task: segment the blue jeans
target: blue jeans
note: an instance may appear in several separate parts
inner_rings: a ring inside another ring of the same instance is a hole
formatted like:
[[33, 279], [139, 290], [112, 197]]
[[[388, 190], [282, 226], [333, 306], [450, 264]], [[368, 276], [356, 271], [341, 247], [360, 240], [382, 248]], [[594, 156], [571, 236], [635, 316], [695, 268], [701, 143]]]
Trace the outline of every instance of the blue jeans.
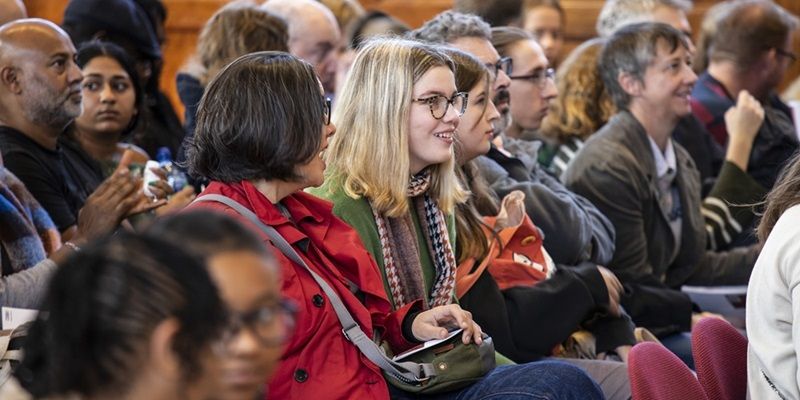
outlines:
[[411, 393], [404, 392], [389, 385], [391, 399], [416, 399], [420, 398], [440, 400], [493, 399], [524, 399], [561, 400], [578, 399], [587, 400], [604, 398], [602, 392], [596, 383], [589, 378], [581, 369], [559, 361], [540, 361], [524, 364], [498, 366], [479, 382], [458, 391], [426, 396], [415, 395]]
[[688, 332], [679, 332], [659, 339], [663, 345], [682, 360], [689, 368], [693, 370], [695, 369], [691, 345], [691, 334]]

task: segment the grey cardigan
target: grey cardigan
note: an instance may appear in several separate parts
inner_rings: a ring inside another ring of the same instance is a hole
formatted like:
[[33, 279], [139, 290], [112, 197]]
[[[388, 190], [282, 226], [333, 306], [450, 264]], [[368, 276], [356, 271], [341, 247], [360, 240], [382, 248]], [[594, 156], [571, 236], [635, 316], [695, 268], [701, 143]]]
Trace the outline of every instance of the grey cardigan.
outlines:
[[[609, 267], [620, 279], [627, 289], [622, 303], [638, 325], [646, 327], [661, 335], [677, 331], [689, 331], [693, 307], [688, 297], [678, 290], [682, 284], [713, 285], [746, 283], [757, 255], [756, 247], [740, 248], [725, 252], [706, 251], [706, 236], [701, 210], [701, 195], [699, 175], [692, 159], [680, 145], [674, 142], [677, 165], [676, 179], [682, 208], [682, 227], [680, 243], [676, 240], [658, 200], [655, 163], [647, 134], [641, 125], [629, 111], [620, 111], [599, 131], [589, 139], [567, 170], [564, 177], [568, 187], [592, 201], [613, 223], [616, 230], [616, 250]], [[679, 246], [675, 260], [669, 262], [676, 246]]]
[[502, 198], [512, 191], [519, 190], [525, 193], [525, 201], [526, 211], [536, 226], [542, 230], [544, 235], [544, 246], [557, 264], [576, 265], [586, 261], [604, 265], [611, 261], [614, 250], [614, 228], [610, 221], [588, 200], [570, 191], [558, 179], [548, 174], [536, 161], [538, 142], [510, 141], [506, 145], [506, 149], [513, 153], [515, 157], [509, 157], [492, 147], [487, 155], [475, 159], [482, 174], [498, 197]]
[[34, 309], [38, 309], [46, 291], [50, 279], [57, 268], [56, 263], [49, 259], [45, 259], [27, 269], [7, 276], [0, 277], [0, 306]]

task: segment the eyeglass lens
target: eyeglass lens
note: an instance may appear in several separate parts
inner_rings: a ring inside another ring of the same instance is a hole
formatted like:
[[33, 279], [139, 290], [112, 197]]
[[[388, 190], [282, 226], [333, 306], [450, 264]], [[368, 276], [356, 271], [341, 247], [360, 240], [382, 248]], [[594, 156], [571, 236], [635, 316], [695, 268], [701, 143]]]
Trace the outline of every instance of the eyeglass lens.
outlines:
[[248, 313], [240, 314], [232, 314], [231, 319], [222, 336], [222, 344], [226, 346], [245, 328], [250, 332], [265, 346], [275, 346], [283, 344], [289, 337], [294, 328], [294, 317], [296, 310], [294, 305], [288, 301], [284, 300], [277, 304], [264, 307]]
[[429, 104], [432, 115], [436, 119], [440, 119], [444, 117], [447, 112], [449, 106], [452, 104], [459, 116], [462, 115], [466, 108], [467, 97], [465, 93], [457, 93], [450, 99], [440, 95], [435, 96], [431, 98]]

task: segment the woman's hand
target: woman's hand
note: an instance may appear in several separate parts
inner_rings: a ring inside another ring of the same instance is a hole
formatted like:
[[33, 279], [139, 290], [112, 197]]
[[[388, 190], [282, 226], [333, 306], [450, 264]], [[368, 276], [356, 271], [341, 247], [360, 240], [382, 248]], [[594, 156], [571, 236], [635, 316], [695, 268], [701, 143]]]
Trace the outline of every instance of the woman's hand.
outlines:
[[191, 203], [195, 199], [196, 195], [194, 189], [191, 185], [188, 185], [170, 197], [166, 205], [155, 210], [156, 215], [161, 216], [179, 211]]
[[450, 330], [462, 328], [463, 330], [462, 342], [467, 344], [473, 341], [477, 344], [482, 343], [482, 331], [479, 325], [473, 321], [471, 313], [463, 309], [457, 304], [436, 307], [418, 314], [412, 323], [412, 331], [414, 335], [418, 340], [425, 341], [445, 338]]
[[[141, 195], [135, 205], [130, 209], [125, 217], [129, 217], [156, 209], [167, 204], [166, 197], [174, 191], [170, 188], [166, 181], [166, 171], [160, 168], [151, 168], [151, 170], [160, 178], [158, 182], [150, 186], [149, 190], [156, 197], [152, 199], [145, 195], [142, 190], [142, 177], [135, 177], [137, 187], [141, 189], [137, 192]], [[133, 161], [135, 161], [136, 153], [132, 151], [125, 151], [113, 175], [120, 173], [130, 173], [128, 168]]]

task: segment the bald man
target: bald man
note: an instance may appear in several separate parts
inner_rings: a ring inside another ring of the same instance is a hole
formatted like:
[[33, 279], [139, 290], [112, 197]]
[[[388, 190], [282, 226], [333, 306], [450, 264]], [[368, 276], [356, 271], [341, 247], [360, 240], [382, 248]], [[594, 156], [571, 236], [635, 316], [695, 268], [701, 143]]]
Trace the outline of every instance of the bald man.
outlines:
[[2, 25], [12, 21], [20, 19], [27, 18], [27, 12], [25, 7], [21, 0], [0, 0], [0, 25]]
[[52, 22], [40, 19], [22, 19], [0, 26], [0, 149], [6, 168], [17, 176], [52, 218], [65, 241], [70, 240], [77, 231], [77, 216], [87, 198], [103, 180], [102, 170], [81, 149], [63, 136], [65, 129], [81, 112], [81, 90], [82, 74], [75, 61], [76, 50], [66, 33]]
[[333, 93], [335, 85], [335, 79], [338, 49], [341, 41], [341, 34], [336, 20], [332, 12], [319, 2], [311, 0], [269, 0], [261, 7], [285, 19], [289, 29], [289, 52], [313, 65], [327, 93]]

